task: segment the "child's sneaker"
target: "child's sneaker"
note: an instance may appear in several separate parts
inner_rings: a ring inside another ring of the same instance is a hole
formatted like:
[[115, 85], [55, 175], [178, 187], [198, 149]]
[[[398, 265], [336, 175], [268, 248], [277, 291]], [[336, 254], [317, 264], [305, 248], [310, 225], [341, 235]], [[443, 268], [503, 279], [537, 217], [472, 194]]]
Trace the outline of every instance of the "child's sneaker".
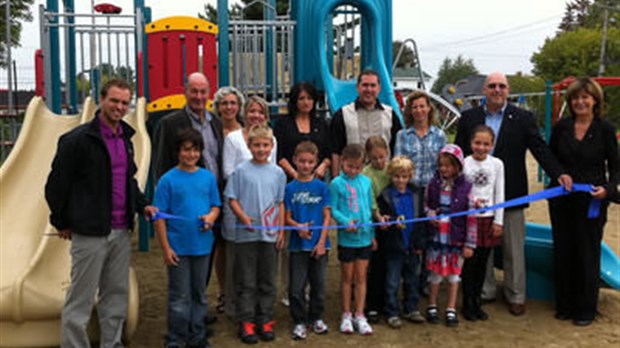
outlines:
[[275, 320], [274, 322], [273, 320], [266, 323], [259, 327], [259, 336], [262, 341], [273, 341], [275, 338], [275, 333], [273, 327], [275, 324]]
[[453, 309], [447, 309], [446, 312], [445, 322], [448, 327], [454, 327], [458, 326], [458, 320], [456, 311]]
[[312, 326], [314, 333], [321, 335], [324, 334], [328, 333], [328, 327], [323, 320], [319, 319], [314, 322]]
[[350, 334], [354, 332], [353, 322], [351, 313], [343, 313], [340, 328], [340, 332], [346, 334]]
[[403, 317], [407, 320], [413, 323], [424, 323], [426, 320], [421, 314], [420, 312], [416, 310], [409, 313], [404, 314]]
[[387, 319], [387, 322], [390, 327], [394, 329], [398, 329], [402, 326], [402, 322], [399, 317], [395, 316], [394, 316]]
[[426, 311], [426, 319], [429, 323], [434, 324], [440, 323], [439, 322], [438, 310], [436, 306], [429, 306]]
[[372, 329], [366, 318], [362, 315], [358, 316], [359, 315], [356, 315], [353, 321], [354, 326], [360, 334], [365, 336], [370, 335], [372, 335], [373, 330]]
[[256, 335], [255, 328], [255, 324], [251, 322], [241, 322], [239, 328], [239, 336], [242, 342], [248, 344], [254, 344], [258, 343], [258, 336]]
[[292, 338], [295, 340], [302, 340], [306, 338], [307, 336], [307, 329], [305, 324], [296, 324], [293, 330], [292, 334]]

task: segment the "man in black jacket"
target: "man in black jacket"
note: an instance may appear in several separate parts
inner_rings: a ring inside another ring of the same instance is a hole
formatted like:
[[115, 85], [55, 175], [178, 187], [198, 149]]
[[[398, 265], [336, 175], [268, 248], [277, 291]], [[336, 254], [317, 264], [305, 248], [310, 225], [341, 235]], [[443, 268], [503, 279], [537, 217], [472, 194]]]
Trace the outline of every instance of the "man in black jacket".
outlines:
[[[530, 112], [506, 103], [510, 89], [506, 76], [502, 73], [496, 72], [487, 76], [483, 89], [487, 104], [465, 111], [459, 121], [455, 143], [461, 147], [466, 155], [471, 154], [470, 142], [472, 133], [476, 126], [484, 124], [492, 128], [496, 136], [492, 154], [503, 161], [505, 169], [505, 199], [508, 200], [529, 194], [525, 157], [526, 149], [530, 151], [549, 176], [570, 190], [572, 183], [570, 176], [563, 174], [563, 170], [540, 135], [534, 115]], [[502, 242], [504, 277], [504, 295], [508, 302], [510, 313], [517, 316], [524, 314], [526, 295], [524, 243], [525, 237], [525, 224], [524, 209], [527, 205], [505, 210]]]
[[133, 147], [130, 140], [135, 132], [130, 126], [121, 120], [127, 111], [131, 96], [131, 88], [124, 80], [111, 80], [100, 89], [101, 105], [93, 120], [61, 136], [45, 189], [45, 196], [51, 212], [50, 222], [57, 229], [60, 238], [71, 240], [71, 283], [62, 313], [61, 347], [90, 347], [87, 329], [96, 295], [98, 296], [98, 312], [101, 331], [100, 346], [111, 347], [122, 346], [121, 338], [128, 305], [129, 270], [131, 253], [131, 232], [135, 213], [140, 212], [150, 217], [155, 214], [156, 208], [148, 204], [146, 199], [139, 189], [134, 176], [137, 170], [133, 157]]

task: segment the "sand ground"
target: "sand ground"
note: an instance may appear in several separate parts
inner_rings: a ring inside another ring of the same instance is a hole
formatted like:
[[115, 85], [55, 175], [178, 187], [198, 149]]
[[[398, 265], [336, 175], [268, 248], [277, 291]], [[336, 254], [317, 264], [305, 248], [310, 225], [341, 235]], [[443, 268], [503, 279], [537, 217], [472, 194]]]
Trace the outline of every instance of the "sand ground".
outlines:
[[[393, 330], [383, 323], [374, 326], [375, 333], [368, 338], [357, 335], [344, 335], [337, 332], [340, 317], [339, 268], [335, 253], [331, 253], [329, 262], [325, 319], [330, 328], [330, 333], [324, 336], [310, 334], [305, 341], [292, 341], [289, 334], [291, 323], [287, 308], [277, 303], [275, 307], [277, 339], [269, 343], [258, 343], [263, 347], [357, 347], [361, 344], [376, 347], [427, 347], [431, 346], [454, 347], [546, 347], [550, 348], [571, 347], [620, 347], [620, 292], [608, 289], [601, 289], [599, 301], [600, 314], [594, 324], [586, 328], [577, 327], [568, 322], [555, 320], [552, 302], [528, 300], [527, 313], [521, 317], [515, 317], [509, 314], [505, 303], [502, 299], [484, 306], [490, 317], [489, 321], [472, 323], [462, 320], [458, 328], [452, 329], [439, 325], [405, 323], [401, 330]], [[166, 327], [166, 309], [167, 283], [165, 270], [158, 245], [152, 241], [150, 251], [145, 253], [135, 252], [133, 261], [140, 283], [140, 323], [129, 347], [135, 348], [162, 347]], [[223, 315], [219, 315], [218, 321], [212, 326], [216, 333], [211, 340], [213, 347], [234, 347], [242, 345], [236, 336], [236, 325]], [[611, 205], [609, 212], [609, 220], [606, 226], [604, 240], [620, 256], [620, 205]], [[536, 202], [526, 211], [528, 221], [543, 223], [549, 222], [546, 202]], [[537, 181], [537, 165], [529, 158], [530, 193], [541, 190], [543, 185]], [[214, 303], [217, 295], [217, 282], [214, 276], [207, 292], [210, 303]], [[419, 308], [426, 308], [426, 299], [422, 298]]]

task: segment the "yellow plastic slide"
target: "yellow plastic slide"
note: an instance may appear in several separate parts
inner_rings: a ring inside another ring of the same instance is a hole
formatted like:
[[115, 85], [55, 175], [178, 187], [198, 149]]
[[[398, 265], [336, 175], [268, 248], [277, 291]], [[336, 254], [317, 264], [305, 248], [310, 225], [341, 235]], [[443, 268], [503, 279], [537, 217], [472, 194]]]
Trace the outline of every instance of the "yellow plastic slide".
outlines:
[[[60, 331], [60, 316], [66, 292], [70, 282], [70, 243], [55, 236], [56, 231], [49, 223], [49, 210], [44, 198], [44, 187], [59, 136], [80, 124], [91, 120], [96, 108], [91, 99], [87, 99], [80, 116], [60, 116], [53, 113], [47, 108], [41, 98], [34, 97], [29, 104], [21, 131], [14, 148], [0, 169], [0, 347], [35, 347], [59, 345]], [[150, 142], [145, 126], [145, 99], [139, 99], [135, 111], [124, 118], [137, 131], [134, 137], [135, 157], [138, 167], [137, 180], [143, 188], [146, 180], [150, 158]], [[139, 304], [137, 277], [131, 270], [129, 311], [125, 330], [126, 337], [130, 337], [137, 327]]]

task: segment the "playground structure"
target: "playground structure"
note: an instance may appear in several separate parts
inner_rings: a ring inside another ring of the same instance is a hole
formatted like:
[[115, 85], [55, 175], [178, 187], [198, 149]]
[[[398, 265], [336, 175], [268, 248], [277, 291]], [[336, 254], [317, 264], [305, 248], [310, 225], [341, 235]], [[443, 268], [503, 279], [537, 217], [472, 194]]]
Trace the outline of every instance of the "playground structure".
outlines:
[[[132, 81], [138, 98], [133, 113], [126, 118], [138, 132], [134, 140], [139, 183], [145, 188], [150, 160], [150, 142], [145, 124], [170, 111], [184, 106], [183, 88], [187, 73], [200, 70], [210, 78], [213, 93], [217, 86], [234, 85], [247, 94], [258, 94], [266, 98], [276, 112], [286, 102], [286, 94], [292, 84], [298, 81], [310, 81], [325, 95], [325, 106], [333, 112], [356, 98], [355, 77], [363, 67], [371, 67], [378, 72], [382, 88], [380, 99], [400, 111], [391, 84], [392, 60], [391, 0], [291, 0], [290, 16], [276, 16], [274, 0], [258, 1], [264, 5], [264, 20], [230, 19], [219, 15], [218, 25], [191, 17], [174, 17], [151, 21], [150, 9], [140, 0], [135, 0], [133, 14], [104, 13], [98, 14], [73, 14], [73, 0], [64, 0], [64, 13], [59, 12], [58, 0], [47, 0], [47, 7], [40, 6], [41, 32], [41, 51], [36, 53], [37, 93], [46, 99], [34, 98], [28, 110], [22, 132], [12, 152], [0, 170], [1, 189], [0, 200], [5, 215], [0, 232], [2, 255], [0, 286], [0, 332], [0, 346], [46, 346], [58, 344], [60, 312], [68, 284], [70, 263], [68, 243], [47, 235], [55, 232], [48, 222], [48, 210], [42, 195], [43, 187], [54, 152], [57, 139], [61, 134], [93, 117], [99, 87], [106, 78], [120, 76]], [[130, 315], [127, 321], [126, 336], [130, 337], [137, 324], [138, 302], [137, 282], [132, 272]], [[141, 250], [148, 248], [148, 227], [144, 222], [140, 224]], [[228, 9], [228, 1], [218, 0], [218, 9]], [[354, 51], [358, 43], [360, 47], [359, 62]], [[60, 116], [65, 111], [82, 116]], [[360, 35], [355, 34], [356, 23], [360, 23]], [[64, 98], [60, 87], [64, 83]], [[60, 40], [61, 29], [65, 40]]]

